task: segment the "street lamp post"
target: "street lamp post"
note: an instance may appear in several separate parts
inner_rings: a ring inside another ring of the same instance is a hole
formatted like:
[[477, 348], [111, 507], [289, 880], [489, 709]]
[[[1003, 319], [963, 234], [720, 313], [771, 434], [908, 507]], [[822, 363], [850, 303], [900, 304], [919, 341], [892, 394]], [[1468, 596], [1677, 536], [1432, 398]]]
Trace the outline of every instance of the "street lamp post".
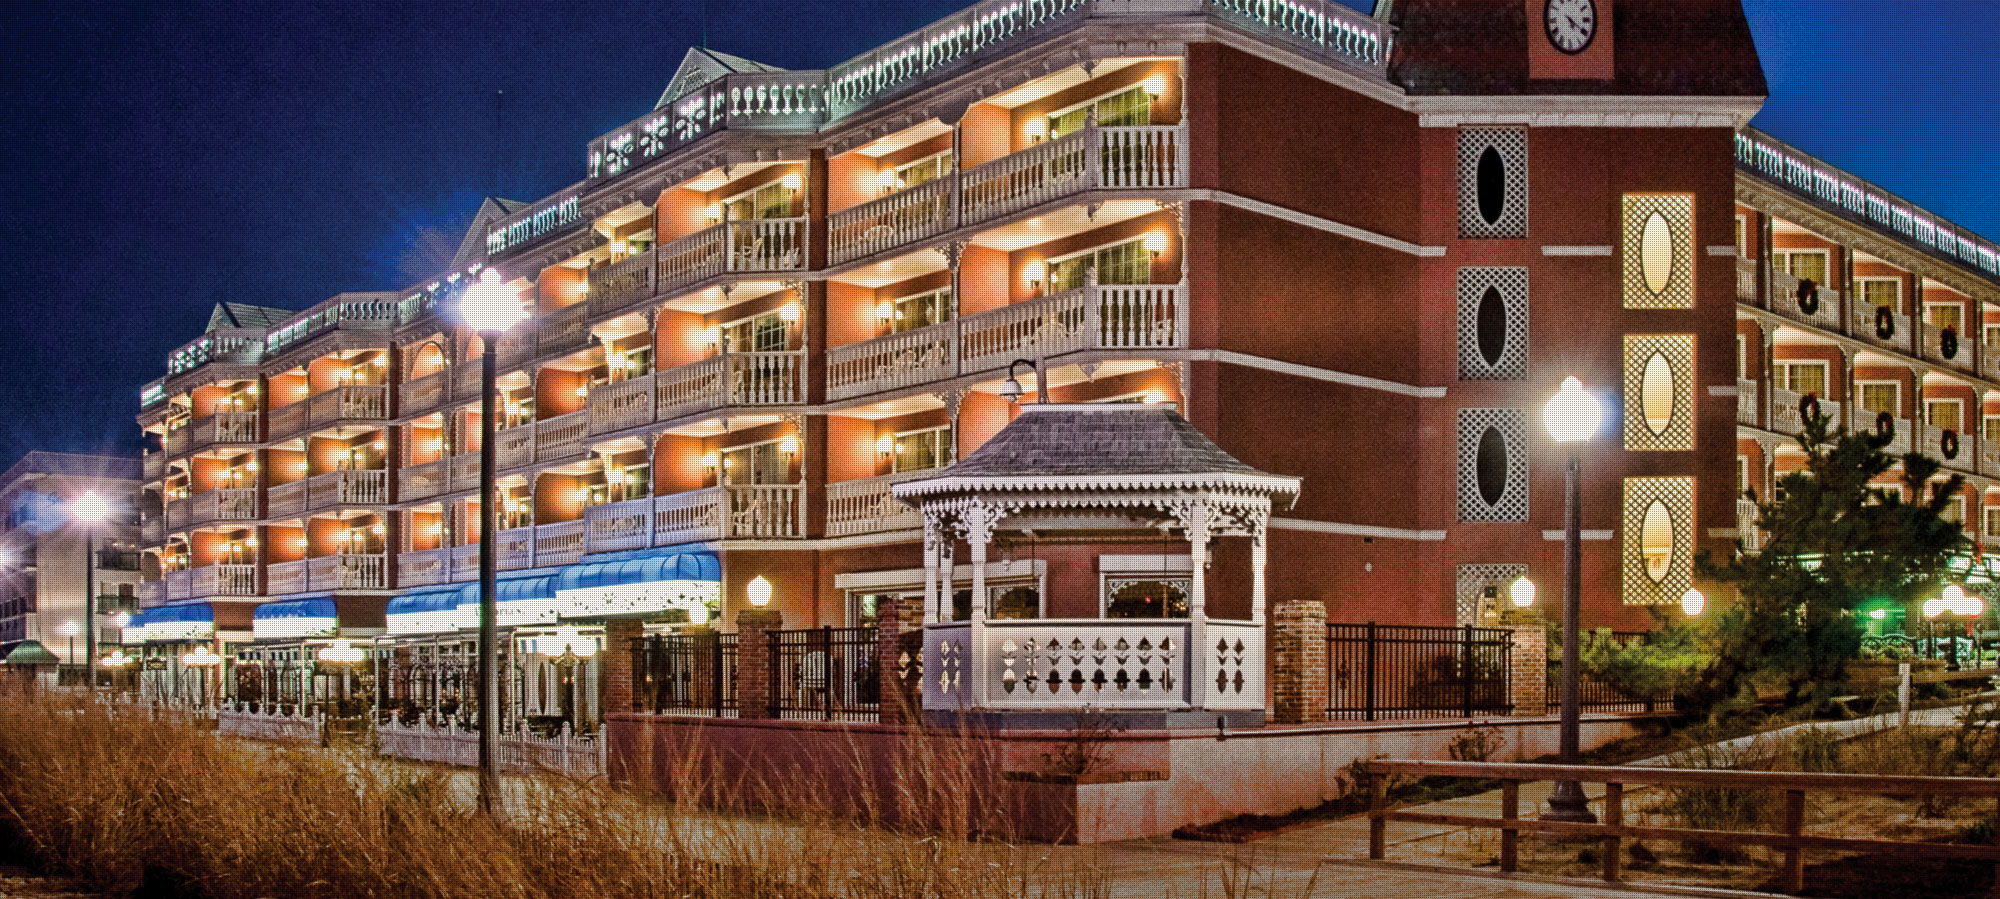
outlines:
[[96, 564], [94, 538], [97, 524], [108, 517], [110, 510], [106, 502], [93, 492], [87, 492], [72, 504], [70, 512], [85, 527], [86, 549], [84, 561], [84, 579], [85, 607], [84, 626], [86, 661], [85, 672], [88, 692], [97, 691], [97, 643], [95, 582], [94, 575]]
[[[1974, 623], [1985, 611], [1984, 601], [1979, 597], [1966, 594], [1961, 586], [1954, 584], [1945, 587], [1940, 598], [1926, 600], [1922, 608], [1928, 634], [1930, 654], [1935, 659], [1936, 650], [1938, 618], [1942, 616], [1961, 616], [1965, 618], [1964, 626], [1969, 635], [1975, 634]], [[1956, 635], [1952, 635], [1947, 652], [1947, 670], [1954, 671], [1960, 670]], [[1978, 646], [1975, 638], [1972, 646], [1976, 664], [1978, 657]]]
[[499, 702], [496, 656], [497, 628], [496, 568], [496, 491], [495, 420], [497, 401], [497, 360], [494, 344], [527, 316], [516, 290], [504, 284], [496, 271], [491, 268], [482, 271], [479, 281], [466, 290], [459, 304], [460, 317], [482, 337], [480, 484], [480, 588], [478, 642], [479, 711], [478, 772], [478, 800], [481, 811], [489, 815], [496, 813], [499, 784], [497, 769]]
[[78, 624], [74, 621], [67, 621], [61, 626], [60, 631], [67, 638], [67, 647], [66, 660], [69, 665], [74, 666], [76, 662], [75, 645], [75, 638], [80, 629]]
[[[1580, 448], [1597, 432], [1603, 413], [1596, 399], [1583, 390], [1581, 382], [1574, 377], [1565, 379], [1559, 392], [1545, 407], [1545, 425], [1555, 441], [1569, 446], [1566, 474], [1563, 619], [1563, 650], [1559, 757], [1562, 764], [1577, 765], [1579, 756], [1580, 706], [1579, 700], [1581, 556], [1581, 471]], [[1557, 781], [1543, 819], [1559, 821], [1596, 822], [1587, 799], [1576, 780]]]

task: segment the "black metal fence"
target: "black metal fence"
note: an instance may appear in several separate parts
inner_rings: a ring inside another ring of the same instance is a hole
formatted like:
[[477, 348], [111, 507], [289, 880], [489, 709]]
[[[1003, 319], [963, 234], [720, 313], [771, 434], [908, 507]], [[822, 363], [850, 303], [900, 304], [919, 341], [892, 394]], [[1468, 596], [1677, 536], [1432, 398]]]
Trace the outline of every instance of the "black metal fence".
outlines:
[[[1674, 707], [1674, 698], [1670, 690], [1654, 696], [1636, 695], [1590, 675], [1586, 671], [1578, 681], [1579, 707], [1582, 711], [1641, 714], [1659, 711], [1671, 711]], [[1561, 676], [1562, 646], [1551, 640], [1548, 651], [1548, 668], [1546, 692], [1546, 714], [1559, 714], [1561, 707]], [[1645, 642], [1652, 636], [1646, 632], [1601, 632], [1587, 633], [1583, 646], [1588, 647], [1592, 640], [1607, 638], [1626, 645]]]
[[676, 634], [650, 636], [634, 646], [633, 691], [635, 710], [657, 714], [704, 714], [720, 717], [736, 714], [736, 683], [738, 638], [736, 634]]
[[771, 714], [775, 718], [855, 722], [879, 721], [881, 693], [876, 627], [824, 628], [770, 632], [770, 678]]
[[1513, 642], [1511, 630], [1489, 628], [1396, 626], [1372, 623], [1327, 625], [1329, 686], [1328, 712], [1331, 719], [1350, 720], [1503, 715], [1511, 713], [1510, 666]]

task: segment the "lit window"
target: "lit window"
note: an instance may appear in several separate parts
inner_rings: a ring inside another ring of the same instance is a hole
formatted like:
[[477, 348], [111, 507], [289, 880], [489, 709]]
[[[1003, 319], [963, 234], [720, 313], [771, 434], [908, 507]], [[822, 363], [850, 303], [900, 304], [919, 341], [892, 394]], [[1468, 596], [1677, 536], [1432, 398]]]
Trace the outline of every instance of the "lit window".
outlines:
[[894, 439], [893, 471], [898, 472], [925, 470], [939, 468], [950, 462], [953, 444], [951, 427], [947, 427], [897, 434]]
[[1147, 578], [1145, 579], [1108, 581], [1106, 585], [1106, 606], [1105, 617], [1128, 619], [1159, 618], [1184, 618], [1188, 616], [1190, 580], [1177, 578]]
[[1143, 86], [1135, 86], [1102, 98], [1068, 109], [1049, 116], [1048, 129], [1051, 141], [1080, 131], [1085, 127], [1089, 111], [1095, 107], [1097, 114], [1097, 124], [1101, 127], [1121, 127], [1151, 125], [1151, 104]]

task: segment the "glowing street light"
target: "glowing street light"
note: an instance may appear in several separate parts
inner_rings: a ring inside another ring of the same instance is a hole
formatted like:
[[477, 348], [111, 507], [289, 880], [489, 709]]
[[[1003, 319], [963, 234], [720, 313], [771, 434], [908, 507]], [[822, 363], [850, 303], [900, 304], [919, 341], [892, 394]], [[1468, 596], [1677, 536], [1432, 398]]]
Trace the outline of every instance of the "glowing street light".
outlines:
[[[84, 562], [84, 595], [85, 606], [84, 625], [87, 691], [95, 692], [97, 688], [97, 651], [95, 570], [97, 566], [95, 540], [97, 526], [110, 516], [112, 511], [108, 503], [91, 490], [70, 503], [68, 511], [72, 519], [83, 525], [86, 539]], [[74, 652], [72, 647], [71, 657], [73, 665]]]
[[1690, 617], [1699, 617], [1705, 609], [1706, 601], [1704, 594], [1698, 589], [1692, 587], [1682, 596], [1681, 605], [1684, 614]]
[[[1545, 426], [1554, 440], [1570, 448], [1566, 469], [1563, 620], [1563, 647], [1559, 757], [1562, 764], [1578, 764], [1580, 751], [1580, 704], [1581, 478], [1580, 449], [1598, 432], [1603, 420], [1603, 408], [1576, 377], [1563, 380], [1559, 391], [1547, 404], [1544, 411]], [[1551, 821], [1596, 822], [1578, 782], [1571, 780], [1557, 781], [1543, 817]]]
[[1530, 607], [1535, 603], [1537, 588], [1533, 581], [1525, 576], [1516, 579], [1509, 587], [1509, 594], [1513, 606], [1518, 609], [1525, 609]]
[[760, 608], [767, 607], [771, 600], [773, 589], [769, 581], [764, 576], [759, 575], [746, 585], [746, 596], [749, 602], [753, 607]]

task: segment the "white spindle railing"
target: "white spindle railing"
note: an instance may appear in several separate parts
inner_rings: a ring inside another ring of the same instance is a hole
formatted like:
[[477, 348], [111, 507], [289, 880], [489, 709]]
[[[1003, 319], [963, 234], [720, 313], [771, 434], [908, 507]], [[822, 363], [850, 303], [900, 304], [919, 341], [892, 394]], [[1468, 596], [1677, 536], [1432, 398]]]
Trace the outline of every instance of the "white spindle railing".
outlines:
[[[566, 728], [554, 737], [542, 737], [526, 733], [502, 734], [497, 743], [498, 754], [494, 762], [504, 772], [525, 776], [533, 776], [552, 771], [574, 779], [598, 778], [604, 774], [604, 743], [600, 740], [581, 739]], [[461, 767], [472, 767], [478, 764], [479, 734], [474, 730], [460, 730], [449, 724], [439, 727], [424, 723], [405, 725], [393, 721], [381, 725], [377, 731], [379, 753], [384, 756]]]
[[1757, 301], [1757, 260], [1738, 257], [1736, 265], [1736, 295], [1739, 302], [1754, 305]]
[[687, 543], [714, 541], [722, 538], [722, 512], [725, 502], [724, 489], [719, 487], [655, 497], [654, 503], [653, 543], [657, 546], [669, 546]]
[[803, 403], [805, 399], [804, 384], [805, 353], [801, 351], [778, 351], [774, 352], [749, 352], [725, 354], [730, 373], [730, 405], [789, 405]]
[[[495, 543], [496, 555], [496, 568], [500, 570], [517, 570], [536, 567], [537, 528], [531, 526], [505, 530], [496, 535]], [[469, 579], [477, 576], [478, 557], [476, 543], [470, 556], [470, 573], [464, 576]]]
[[[925, 627], [924, 708], [932, 709], [976, 707], [1021, 710], [1127, 709], [1131, 710], [1256, 709], [1265, 704], [1263, 623], [1259, 622], [1113, 619], [991, 620], [977, 626], [959, 622], [932, 623]], [[1193, 676], [1192, 657], [1201, 659], [1200, 677]]]
[[1829, 331], [1839, 332], [1841, 293], [1823, 284], [1817, 284], [1812, 311], [1808, 312], [1798, 296], [1802, 279], [1781, 271], [1773, 271], [1772, 279], [1771, 308], [1780, 314], [1800, 322]]
[[636, 302], [650, 298], [655, 293], [655, 272], [658, 259], [656, 249], [633, 255], [614, 263], [590, 270], [588, 278], [589, 309], [593, 315], [608, 314]]
[[1885, 314], [1878, 314], [1879, 307], [1866, 303], [1855, 303], [1854, 310], [1853, 334], [1873, 343], [1900, 351], [1907, 351], [1911, 341], [1910, 334], [1911, 321], [1908, 315], [1891, 310]]
[[894, 497], [891, 488], [895, 483], [935, 475], [937, 470], [917, 470], [876, 477], [827, 484], [827, 536], [838, 537], [923, 527], [921, 516], [915, 509]]
[[1973, 371], [1973, 346], [1961, 331], [1954, 331], [1950, 355], [1945, 352], [1944, 329], [1926, 322], [1924, 326], [1923, 344], [1925, 357], [1931, 361], [1967, 371]]
[[[495, 438], [495, 470], [505, 470], [526, 465], [536, 461], [537, 427], [532, 424], [524, 424], [496, 432]], [[477, 483], [479, 454], [473, 453], [473, 480], [469, 483]]]
[[247, 564], [225, 564], [206, 566], [193, 569], [192, 597], [216, 596], [255, 596], [259, 594], [256, 581], [256, 566]]
[[408, 501], [425, 499], [448, 492], [450, 462], [445, 459], [402, 467], [397, 474], [400, 501]]
[[723, 405], [725, 400], [724, 356], [715, 356], [697, 362], [679, 366], [656, 373], [656, 418], [663, 421]]
[[1737, 383], [1737, 419], [1739, 424], [1755, 427], [1759, 425], [1758, 416], [1759, 390], [1756, 380], [1738, 378]]
[[386, 589], [386, 556], [378, 554], [338, 554], [309, 560], [309, 583], [312, 590], [375, 590]]
[[481, 456], [478, 451], [453, 456], [450, 462], [450, 483], [465, 486], [476, 486], [480, 479]]
[[451, 582], [451, 547], [429, 550], [400, 552], [397, 556], [398, 584], [403, 588], [444, 584]]
[[[1980, 473], [1989, 477], [2000, 477], [2000, 446], [1989, 440], [1981, 440], [1979, 449], [1980, 467]], [[2000, 534], [1990, 534], [1989, 537], [2000, 537]]]
[[963, 224], [972, 224], [1003, 216], [1061, 198], [1087, 189], [1090, 132], [1086, 130], [1021, 151], [965, 171], [959, 175]]
[[[451, 548], [451, 567], [455, 578], [468, 579], [477, 576], [480, 563], [480, 544], [474, 543]], [[506, 532], [502, 532], [501, 539], [495, 544], [504, 544]]]
[[258, 519], [256, 507], [257, 491], [253, 488], [224, 488], [195, 495], [194, 521], [200, 522], [223, 521], [245, 521]]
[[537, 462], [558, 460], [580, 455], [584, 452], [588, 428], [589, 417], [587, 411], [578, 411], [537, 422], [534, 429], [534, 457]]
[[658, 260], [657, 281], [659, 290], [663, 291], [681, 287], [719, 276], [728, 270], [724, 226], [717, 225], [660, 246], [655, 250]]
[[649, 498], [593, 506], [586, 511], [587, 532], [586, 549], [589, 554], [645, 548], [651, 545], [651, 536], [654, 501]]
[[271, 563], [266, 567], [267, 587], [267, 595], [276, 596], [305, 592], [308, 588], [308, 570], [311, 563], [307, 560]]
[[1756, 526], [1759, 515], [1758, 507], [1756, 503], [1747, 499], [1737, 499], [1736, 504], [1737, 526], [1738, 535], [1746, 551], [1756, 551], [1761, 545], [1761, 536]]
[[755, 219], [727, 222], [729, 272], [797, 271], [806, 267], [808, 219], [807, 218]]
[[1098, 347], [1109, 349], [1153, 349], [1182, 348], [1188, 345], [1188, 305], [1185, 285], [1100, 285], [1095, 288], [1098, 300], [1094, 305], [1096, 311]]
[[588, 399], [589, 433], [595, 435], [610, 433], [651, 424], [655, 416], [654, 376], [650, 374], [601, 386], [592, 391]]
[[1181, 126], [1102, 127], [1097, 129], [1100, 136], [1101, 187], [1108, 189], [1161, 189], [1187, 186], [1189, 144], [1186, 130]]
[[840, 264], [940, 234], [955, 225], [952, 212], [957, 175], [954, 173], [828, 216], [829, 263]]
[[578, 520], [542, 525], [534, 527], [534, 563], [537, 567], [572, 564], [580, 560], [585, 552], [586, 520]]
[[586, 304], [578, 303], [549, 313], [538, 322], [536, 356], [547, 356], [574, 351], [589, 345], [592, 336], [587, 326], [590, 309]]
[[308, 493], [309, 483], [306, 479], [270, 486], [267, 491], [267, 517], [274, 519], [283, 519], [296, 517], [304, 513], [308, 506]]
[[1089, 287], [1015, 304], [960, 319], [961, 370], [968, 372], [1004, 366], [1014, 359], [1057, 356], [1086, 348], [1089, 344], [1088, 313]]
[[388, 473], [384, 470], [350, 470], [340, 472], [339, 491], [341, 504], [379, 505], [388, 503]]
[[957, 340], [959, 324], [956, 320], [936, 324], [832, 349], [827, 352], [828, 399], [839, 400], [881, 391], [909, 387], [953, 376], [957, 373]]
[[[1804, 395], [1782, 388], [1772, 388], [1771, 430], [1797, 435], [1804, 431], [1804, 419], [1801, 411]], [[1829, 431], [1837, 428], [1841, 421], [1841, 403], [1817, 396], [1821, 415], [1829, 419]]]
[[801, 485], [744, 485], [727, 487], [727, 503], [725, 525], [726, 536], [733, 539], [770, 539], [795, 538], [803, 535], [804, 492]]
[[405, 416], [427, 412], [441, 405], [451, 397], [452, 375], [451, 370], [444, 370], [404, 382], [399, 388], [400, 412]]
[[372, 421], [388, 419], [388, 387], [384, 385], [352, 385], [337, 387], [314, 396], [306, 402], [311, 425], [317, 426], [356, 420]]

